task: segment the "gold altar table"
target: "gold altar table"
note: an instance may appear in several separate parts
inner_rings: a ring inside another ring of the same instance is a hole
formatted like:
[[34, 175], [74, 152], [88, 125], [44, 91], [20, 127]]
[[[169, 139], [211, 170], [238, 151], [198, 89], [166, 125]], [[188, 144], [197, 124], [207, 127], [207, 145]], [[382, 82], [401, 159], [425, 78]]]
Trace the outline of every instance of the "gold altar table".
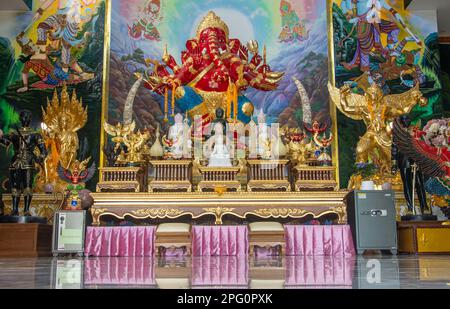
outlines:
[[91, 211], [93, 219], [93, 225], [100, 225], [101, 217], [109, 215], [121, 219], [128, 216], [136, 219], [157, 218], [164, 218], [173, 219], [188, 215], [193, 219], [208, 215], [214, 216], [216, 224], [222, 224], [222, 216], [231, 215], [240, 218], [245, 218], [251, 214], [260, 218], [302, 218], [309, 215], [316, 219], [327, 214], [336, 214], [338, 218], [338, 224], [346, 224], [346, 208], [344, 202], [344, 197], [348, 191], [308, 192], [249, 192], [243, 191], [221, 193], [209, 192], [185, 192], [129, 193], [91, 193], [94, 201]]
[[279, 190], [291, 191], [291, 183], [290, 185], [288, 170], [285, 169], [290, 160], [257, 160], [247, 159], [248, 169], [248, 176], [247, 191], [262, 190], [268, 191]]
[[154, 170], [154, 178], [149, 182], [148, 189], [149, 192], [153, 192], [155, 190], [166, 190], [170, 191], [185, 190], [188, 192], [192, 192], [192, 185], [191, 181], [192, 175], [192, 160], [151, 160], [150, 163]]

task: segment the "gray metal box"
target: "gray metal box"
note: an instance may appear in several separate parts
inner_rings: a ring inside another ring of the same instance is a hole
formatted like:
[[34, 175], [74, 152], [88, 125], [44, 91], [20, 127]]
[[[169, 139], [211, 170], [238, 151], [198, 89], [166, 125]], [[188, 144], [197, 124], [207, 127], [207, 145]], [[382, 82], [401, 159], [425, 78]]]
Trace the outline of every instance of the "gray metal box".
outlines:
[[390, 190], [356, 190], [351, 192], [346, 196], [347, 214], [348, 222], [351, 226], [352, 234], [356, 249], [358, 254], [362, 254], [366, 249], [390, 250], [393, 254], [397, 254], [397, 236], [396, 221], [395, 196], [394, 192]]
[[67, 211], [63, 210], [55, 212], [53, 227], [53, 233], [52, 250], [54, 257], [60, 253], [76, 253], [82, 257], [84, 250], [86, 211], [82, 210], [69, 210]]

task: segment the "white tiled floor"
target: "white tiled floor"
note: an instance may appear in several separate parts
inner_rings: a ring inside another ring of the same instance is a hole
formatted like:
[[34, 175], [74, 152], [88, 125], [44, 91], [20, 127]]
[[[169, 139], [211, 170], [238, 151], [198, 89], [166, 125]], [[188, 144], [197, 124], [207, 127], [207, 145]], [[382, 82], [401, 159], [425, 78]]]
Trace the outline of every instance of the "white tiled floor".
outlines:
[[205, 257], [181, 258], [173, 257], [164, 259], [148, 257], [74, 258], [67, 257], [49, 258], [4, 258], [0, 259], [0, 288], [167, 288], [194, 288], [198, 287], [209, 288], [228, 288], [232, 287], [247, 288], [391, 288], [450, 288], [450, 255], [401, 255], [397, 256], [381, 255], [345, 257], [273, 257], [269, 258], [237, 257]]

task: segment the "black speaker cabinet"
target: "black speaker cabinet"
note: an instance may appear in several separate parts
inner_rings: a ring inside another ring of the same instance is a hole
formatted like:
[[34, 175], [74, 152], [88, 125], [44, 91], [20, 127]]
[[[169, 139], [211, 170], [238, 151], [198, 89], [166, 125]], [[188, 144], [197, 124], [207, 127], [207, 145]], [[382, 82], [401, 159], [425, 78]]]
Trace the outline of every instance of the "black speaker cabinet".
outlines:
[[397, 235], [396, 224], [395, 195], [393, 191], [387, 190], [353, 190], [346, 196], [347, 214], [348, 222], [351, 227], [354, 244], [358, 254], [362, 254], [366, 250], [370, 249], [381, 250], [390, 250], [392, 254], [397, 254]]

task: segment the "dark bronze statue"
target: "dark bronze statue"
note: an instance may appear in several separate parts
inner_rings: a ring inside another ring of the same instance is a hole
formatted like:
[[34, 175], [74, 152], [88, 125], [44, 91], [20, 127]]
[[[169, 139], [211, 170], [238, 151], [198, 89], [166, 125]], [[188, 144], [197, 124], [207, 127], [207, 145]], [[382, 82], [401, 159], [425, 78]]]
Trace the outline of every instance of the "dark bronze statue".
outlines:
[[210, 136], [214, 136], [215, 132], [214, 129], [214, 125], [217, 123], [221, 123], [223, 128], [223, 135], [226, 136], [227, 124], [227, 120], [224, 118], [225, 114], [224, 110], [220, 107], [216, 109], [215, 114], [216, 118], [212, 121], [211, 126], [213, 128]]
[[[408, 208], [414, 215], [402, 216], [402, 220], [436, 220], [436, 216], [424, 214], [424, 211], [429, 208], [427, 206], [424, 177], [435, 177], [440, 175], [445, 172], [432, 158], [428, 156], [426, 152], [422, 151], [415, 140], [414, 134], [409, 130], [411, 121], [408, 115], [402, 115], [394, 120], [393, 129], [393, 135], [392, 156], [394, 160], [394, 171], [399, 170], [403, 182], [404, 194]], [[420, 207], [421, 215], [416, 215], [414, 207], [414, 191], [416, 192]]]
[[32, 197], [32, 187], [36, 164], [43, 164], [43, 160], [48, 155], [41, 134], [35, 131], [30, 128], [31, 120], [31, 111], [22, 111], [20, 114], [21, 127], [13, 129], [7, 134], [3, 135], [0, 131], [0, 144], [8, 147], [13, 146], [14, 154], [10, 163], [9, 169], [10, 173], [10, 182], [13, 208], [12, 215], [19, 216], [19, 208], [20, 196], [23, 192], [24, 198], [24, 216], [30, 216], [30, 208]]

